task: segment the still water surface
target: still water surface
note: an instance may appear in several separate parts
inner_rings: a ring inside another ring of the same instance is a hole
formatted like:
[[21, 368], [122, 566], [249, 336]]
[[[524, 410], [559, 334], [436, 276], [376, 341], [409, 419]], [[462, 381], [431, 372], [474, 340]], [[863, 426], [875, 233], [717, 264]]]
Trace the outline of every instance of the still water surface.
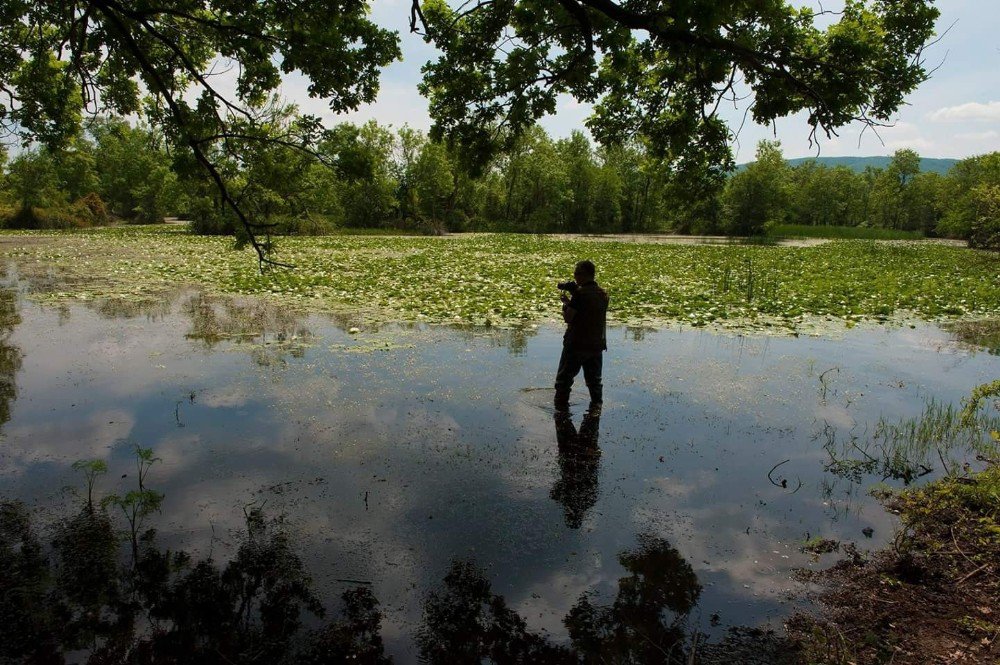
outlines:
[[[553, 417], [551, 384], [562, 338], [555, 327], [518, 331], [389, 326], [352, 332], [352, 321], [317, 315], [304, 316], [182, 292], [150, 309], [111, 303], [51, 308], [16, 299], [18, 317], [2, 345], [5, 421], [0, 430], [0, 496], [25, 500], [38, 514], [56, 517], [69, 509], [66, 487], [82, 487], [82, 478], [70, 465], [80, 459], [104, 459], [111, 468], [98, 482], [98, 493], [125, 492], [134, 485], [134, 445], [152, 448], [158, 459], [145, 483], [165, 494], [161, 514], [153, 518], [162, 543], [225, 560], [244, 521], [244, 506], [261, 504], [269, 516], [284, 515], [320, 598], [332, 603], [350, 585], [365, 581], [382, 604], [386, 650], [402, 663], [416, 659], [415, 637], [426, 601], [455, 561], [472, 561], [531, 629], [558, 643], [568, 640], [564, 619], [582, 597], [603, 605], [614, 601], [629, 555], [651, 542], [669, 544], [672, 553], [654, 565], [681, 568], [671, 584], [687, 585], [687, 627], [715, 635], [731, 625], [776, 625], [804, 602], [793, 569], [833, 563], [799, 551], [804, 541], [819, 535], [876, 549], [891, 540], [896, 523], [866, 493], [883, 476], [877, 469], [838, 475], [828, 467], [863, 450], [880, 418], [892, 421], [919, 416], [929, 400], [956, 403], [976, 385], [1000, 377], [1000, 357], [959, 345], [936, 326], [844, 330], [836, 339], [727, 336], [692, 329], [610, 330], [603, 414], [583, 422], [585, 389], [578, 378], [570, 423]], [[935, 452], [922, 462], [936, 471], [913, 481], [935, 478], [941, 467]]]

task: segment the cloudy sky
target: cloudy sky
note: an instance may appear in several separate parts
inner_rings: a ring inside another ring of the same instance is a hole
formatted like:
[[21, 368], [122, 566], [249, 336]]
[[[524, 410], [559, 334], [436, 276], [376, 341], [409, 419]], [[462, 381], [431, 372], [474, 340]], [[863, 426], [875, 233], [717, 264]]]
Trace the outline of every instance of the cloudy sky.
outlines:
[[[894, 127], [862, 133], [859, 126], [844, 128], [838, 137], [823, 140], [817, 150], [822, 156], [887, 155], [900, 148], [912, 148], [925, 157], [961, 158], [1000, 149], [1000, 87], [996, 71], [1000, 70], [1000, 43], [995, 34], [1000, 22], [1000, 3], [995, 0], [948, 0], [938, 3], [941, 13], [937, 32], [946, 34], [925, 54], [929, 68], [937, 67], [931, 79], [910, 96], [908, 105], [901, 108]], [[321, 100], [307, 100], [302, 82], [289, 81], [284, 93], [299, 104], [303, 111], [325, 115], [332, 121], [350, 120], [359, 123], [371, 118], [397, 127], [407, 123], [422, 130], [430, 126], [426, 100], [415, 91], [422, 64], [436, 55], [434, 49], [408, 33], [409, 0], [373, 0], [373, 15], [378, 24], [400, 30], [405, 61], [393, 64], [384, 71], [378, 101], [344, 117], [331, 118]], [[760, 139], [778, 137], [788, 158], [816, 155], [817, 146], [808, 146], [808, 128], [802, 115], [781, 119], [774, 128], [745, 124], [735, 145], [738, 162], [751, 161], [756, 144]], [[564, 136], [574, 129], [582, 129], [589, 108], [568, 97], [561, 102], [558, 114], [541, 122], [551, 135]], [[734, 128], [740, 126], [744, 109], [729, 109], [727, 117]]]

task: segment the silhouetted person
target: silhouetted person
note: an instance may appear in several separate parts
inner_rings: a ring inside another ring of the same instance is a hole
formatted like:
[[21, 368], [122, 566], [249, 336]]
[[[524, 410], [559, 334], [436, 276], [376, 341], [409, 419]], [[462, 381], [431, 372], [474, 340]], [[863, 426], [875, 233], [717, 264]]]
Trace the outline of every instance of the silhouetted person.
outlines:
[[568, 411], [570, 391], [576, 375], [583, 369], [585, 382], [589, 390], [592, 410], [600, 410], [602, 403], [602, 371], [603, 351], [607, 350], [606, 337], [606, 315], [609, 299], [608, 295], [595, 281], [596, 268], [590, 260], [584, 260], [576, 263], [573, 282], [560, 284], [563, 316], [567, 326], [564, 336], [563, 348], [556, 376], [554, 405], [557, 411]]
[[596, 503], [599, 490], [598, 480], [599, 462], [601, 453], [598, 443], [600, 417], [596, 409], [585, 414], [578, 433], [567, 411], [557, 411], [554, 418], [555, 422], [558, 450], [559, 477], [551, 489], [550, 497], [563, 505], [566, 524], [569, 528], [575, 529], [580, 527], [587, 511]]

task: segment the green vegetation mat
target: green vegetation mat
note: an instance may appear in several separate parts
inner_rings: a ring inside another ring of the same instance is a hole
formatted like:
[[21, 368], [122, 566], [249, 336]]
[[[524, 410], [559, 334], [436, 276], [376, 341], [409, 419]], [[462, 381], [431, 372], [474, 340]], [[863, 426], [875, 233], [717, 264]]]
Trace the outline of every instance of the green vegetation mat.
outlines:
[[793, 331], [822, 320], [850, 326], [858, 321], [910, 317], [932, 320], [1000, 316], [1000, 261], [997, 254], [926, 242], [836, 241], [813, 247], [703, 246], [606, 242], [508, 234], [437, 237], [336, 236], [280, 239], [278, 258], [296, 267], [260, 273], [251, 250], [232, 251], [232, 238], [194, 236], [177, 227], [121, 227], [74, 232], [0, 233], [0, 255], [36, 285], [32, 297], [45, 301], [106, 298], [152, 300], [168, 290], [193, 284], [217, 294], [255, 294], [304, 311], [353, 311], [373, 321], [413, 321], [512, 326], [560, 319], [556, 281], [570, 278], [575, 261], [590, 257], [598, 266], [598, 279], [612, 294], [609, 318], [617, 323], [659, 325], [673, 322], [739, 328], [775, 328]]

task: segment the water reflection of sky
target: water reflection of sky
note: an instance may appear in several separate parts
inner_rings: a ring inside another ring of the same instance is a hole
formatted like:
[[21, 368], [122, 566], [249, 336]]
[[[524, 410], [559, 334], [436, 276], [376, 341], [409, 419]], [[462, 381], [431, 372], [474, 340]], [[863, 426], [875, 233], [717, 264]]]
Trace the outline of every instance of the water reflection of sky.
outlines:
[[[152, 447], [159, 459], [147, 482], [167, 495], [157, 526], [165, 542], [200, 553], [222, 556], [243, 520], [243, 505], [265, 500], [268, 513], [286, 513], [323, 598], [340, 593], [345, 580], [369, 580], [386, 613], [384, 634], [393, 653], [413, 656], [412, 631], [421, 619], [421, 604], [456, 558], [473, 560], [530, 627], [564, 640], [563, 618], [584, 592], [609, 603], [624, 572], [619, 555], [647, 536], [665, 538], [694, 570], [703, 589], [692, 621], [708, 632], [710, 615], [718, 614], [723, 625], [777, 621], [791, 610], [793, 568], [817, 564], [797, 549], [807, 537], [821, 535], [878, 547], [891, 539], [894, 522], [865, 493], [878, 477], [855, 483], [824, 472], [826, 435], [866, 437], [880, 418], [916, 417], [930, 398], [957, 403], [975, 385], [1000, 377], [1000, 357], [958, 349], [935, 327], [846, 331], [837, 339], [722, 336], [693, 330], [641, 331], [613, 329], [605, 364], [605, 401], [595, 458], [568, 457], [558, 447], [549, 391], [561, 341], [558, 330], [545, 328], [522, 335], [501, 331], [386, 327], [349, 334], [346, 325], [327, 318], [258, 312], [241, 324], [248, 336], [226, 339], [241, 327], [224, 305], [193, 306], [184, 294], [172, 305], [159, 304], [155, 314], [113, 307], [48, 309], [25, 303], [5, 344], [21, 349], [14, 372], [15, 395], [0, 443], [0, 493], [58, 511], [65, 487], [81, 485], [70, 465], [78, 459], [105, 458], [112, 467], [99, 486], [103, 493], [127, 489], [134, 480], [133, 444]], [[552, 497], [582, 501], [569, 512]], [[574, 484], [559, 473], [592, 475]], [[579, 428], [583, 405], [574, 404], [574, 423]]]

